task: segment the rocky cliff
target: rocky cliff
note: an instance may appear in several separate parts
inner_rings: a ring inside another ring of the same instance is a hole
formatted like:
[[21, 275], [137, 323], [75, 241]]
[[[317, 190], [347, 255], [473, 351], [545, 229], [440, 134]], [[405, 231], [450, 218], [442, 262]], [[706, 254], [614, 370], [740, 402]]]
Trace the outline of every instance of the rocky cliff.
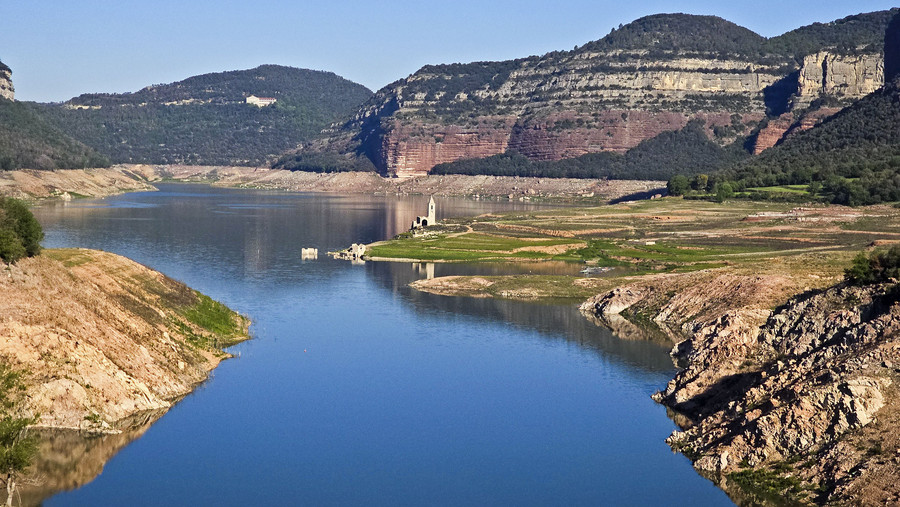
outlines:
[[11, 77], [11, 69], [1, 62], [0, 63], [0, 97], [10, 100], [14, 100], [14, 88]]
[[829, 97], [845, 102], [860, 98], [882, 87], [884, 82], [884, 58], [882, 54], [862, 54], [852, 55], [836, 54], [826, 51], [822, 51], [804, 57], [798, 73], [798, 90], [793, 100], [795, 107], [806, 107], [815, 99]]
[[891, 20], [886, 30], [884, 47], [885, 63], [885, 79], [886, 83], [893, 83], [900, 75], [900, 16], [894, 16]]
[[14, 89], [11, 78], [11, 74], [8, 72], [4, 72], [0, 71], [0, 97], [10, 100], [14, 100]]
[[[674, 410], [680, 427], [668, 440], [671, 446], [691, 458], [696, 468], [719, 483], [735, 497], [754, 505], [765, 500], [825, 503], [890, 504], [900, 501], [900, 415], [896, 382], [900, 377], [900, 309], [897, 290], [886, 286], [862, 288], [842, 286], [806, 291], [771, 312], [765, 306], [784, 293], [772, 277], [742, 277], [720, 276], [701, 281], [688, 274], [693, 283], [678, 288], [667, 279], [619, 289], [590, 300], [582, 309], [603, 320], [615, 321], [615, 315], [631, 311], [650, 316], [676, 340], [687, 337], [673, 348], [673, 355], [688, 365], [654, 398]], [[709, 295], [727, 293], [733, 296], [709, 300]]]
[[[481, 158], [513, 149], [535, 160], [557, 160], [600, 151], [623, 152], [663, 132], [680, 129], [695, 117], [705, 120], [710, 135], [724, 144], [750, 132], [767, 115], [806, 107], [818, 97], [830, 97], [847, 103], [880, 87], [884, 72], [881, 46], [862, 45], [852, 51], [828, 47], [829, 38], [821, 38], [815, 51], [797, 61], [790, 51], [730, 22], [708, 16], [660, 15], [641, 19], [579, 49], [511, 61], [429, 66], [380, 90], [352, 118], [327, 130], [327, 137], [307, 145], [281, 160], [286, 168], [325, 154], [348, 165], [362, 157], [382, 173], [403, 177], [426, 174], [434, 165], [464, 158]], [[871, 38], [881, 40], [888, 15], [877, 15], [882, 31]]]
[[851, 55], [822, 51], [804, 57], [797, 73], [797, 90], [790, 101], [790, 111], [769, 119], [759, 130], [751, 145], [751, 153], [755, 155], [784, 141], [791, 136], [810, 129], [841, 110], [845, 106], [881, 88], [885, 80], [885, 58], [881, 55], [871, 53]]

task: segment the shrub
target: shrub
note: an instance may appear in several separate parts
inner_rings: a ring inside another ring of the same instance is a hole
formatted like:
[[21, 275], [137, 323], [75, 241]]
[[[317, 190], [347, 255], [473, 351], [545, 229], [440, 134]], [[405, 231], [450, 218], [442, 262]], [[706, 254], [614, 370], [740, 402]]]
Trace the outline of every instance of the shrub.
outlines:
[[14, 263], [21, 258], [27, 256], [34, 256], [40, 253], [41, 248], [40, 243], [43, 239], [44, 235], [41, 227], [25, 203], [16, 199], [8, 198], [0, 198], [0, 258], [7, 263]]
[[853, 260], [851, 266], [845, 270], [845, 280], [849, 283], [855, 285], [865, 285], [877, 283], [894, 282], [900, 278], [900, 245], [896, 245], [885, 251], [876, 251], [867, 256], [864, 252], [860, 252]]

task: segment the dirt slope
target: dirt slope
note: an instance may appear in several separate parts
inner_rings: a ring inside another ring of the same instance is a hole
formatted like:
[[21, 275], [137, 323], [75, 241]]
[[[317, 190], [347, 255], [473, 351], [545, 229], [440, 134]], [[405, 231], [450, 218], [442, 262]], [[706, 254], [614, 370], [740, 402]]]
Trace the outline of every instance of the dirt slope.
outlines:
[[123, 257], [104, 252], [78, 249], [74, 250], [48, 250], [38, 257], [26, 259], [0, 272], [0, 361], [26, 373], [27, 390], [24, 411], [29, 415], [39, 414], [39, 426], [114, 431], [117, 422], [142, 411], [168, 408], [176, 400], [191, 391], [227, 355], [219, 348], [246, 338], [247, 321], [220, 304], [159, 273]]

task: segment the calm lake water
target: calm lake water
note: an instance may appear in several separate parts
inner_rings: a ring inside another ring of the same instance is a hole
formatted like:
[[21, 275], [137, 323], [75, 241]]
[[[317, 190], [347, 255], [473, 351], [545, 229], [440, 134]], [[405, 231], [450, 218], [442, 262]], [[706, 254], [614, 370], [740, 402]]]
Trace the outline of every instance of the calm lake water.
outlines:
[[[75, 246], [102, 249], [125, 255], [180, 280], [252, 318], [252, 340], [230, 349], [238, 357], [224, 362], [209, 380], [108, 461], [101, 475], [81, 488], [56, 494], [44, 505], [731, 505], [726, 495], [693, 471], [686, 457], [672, 453], [663, 440], [675, 428], [663, 409], [648, 397], [676, 373], [665, 347], [648, 342], [620, 340], [582, 317], [574, 304], [548, 305], [437, 296], [412, 291], [406, 284], [429, 274], [526, 271], [537, 269], [576, 272], [580, 266], [416, 265], [405, 263], [351, 263], [326, 259], [300, 261], [300, 247], [318, 247], [320, 252], [391, 237], [424, 212], [427, 197], [336, 196], [220, 189], [197, 185], [164, 184], [158, 192], [134, 193], [106, 199], [44, 204], [34, 209], [46, 232], [45, 247]], [[438, 199], [438, 216], [535, 209], [520, 203]]]

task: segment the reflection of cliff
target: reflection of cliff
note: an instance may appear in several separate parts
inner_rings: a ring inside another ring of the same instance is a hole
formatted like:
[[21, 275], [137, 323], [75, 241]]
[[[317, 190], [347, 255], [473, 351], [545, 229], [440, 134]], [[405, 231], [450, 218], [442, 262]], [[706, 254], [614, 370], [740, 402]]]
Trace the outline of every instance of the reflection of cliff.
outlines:
[[[149, 412], [132, 418], [128, 428], [121, 433], [115, 434], [90, 434], [68, 430], [48, 430], [39, 432], [40, 440], [39, 452], [26, 484], [21, 489], [22, 506], [39, 505], [48, 498], [60, 492], [78, 488], [92, 481], [101, 473], [106, 462], [132, 441], [142, 436], [149, 426], [161, 416], [163, 412]], [[6, 498], [1, 493], [0, 498]]]
[[[591, 349], [643, 370], [672, 372], [674, 368], [672, 361], [668, 354], [669, 347], [642, 340], [622, 340], [607, 329], [586, 320], [574, 303], [548, 304], [539, 304], [489, 298], [485, 299], [439, 296], [417, 291], [408, 287], [409, 282], [425, 277], [426, 273], [419, 273], [418, 264], [383, 262], [371, 262], [366, 265], [367, 272], [379, 283], [412, 304], [419, 310], [437, 309], [449, 313], [467, 315], [507, 322], [517, 326], [534, 330], [552, 339], [562, 338], [584, 348]], [[453, 274], [497, 274], [521, 271], [525, 272], [540, 267], [527, 265], [511, 266], [496, 264], [465, 265], [453, 264], [435, 264], [435, 277]], [[555, 270], [577, 269], [573, 267], [556, 265]]]

